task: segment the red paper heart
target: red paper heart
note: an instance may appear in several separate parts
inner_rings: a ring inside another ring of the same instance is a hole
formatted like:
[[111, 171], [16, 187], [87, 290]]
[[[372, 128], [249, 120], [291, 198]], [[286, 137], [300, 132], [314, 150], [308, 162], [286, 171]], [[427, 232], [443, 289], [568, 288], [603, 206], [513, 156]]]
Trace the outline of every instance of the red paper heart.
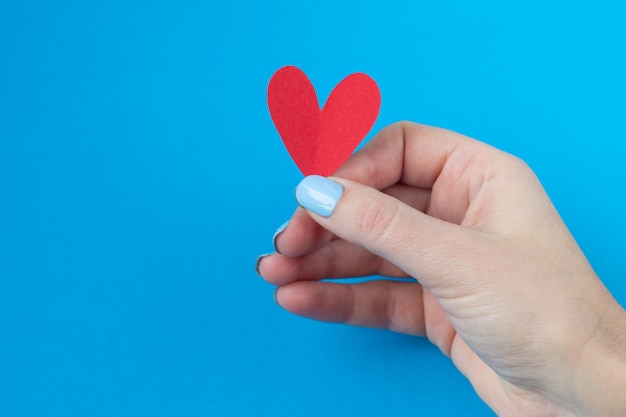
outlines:
[[268, 105], [272, 119], [290, 155], [305, 176], [313, 174], [328, 176], [335, 172], [350, 155], [372, 127], [378, 115], [381, 99], [378, 87], [374, 80], [362, 73], [351, 74], [340, 82], [332, 91], [324, 107], [320, 109], [315, 90], [308, 78], [301, 70], [293, 66], [280, 68], [272, 77], [268, 87]]

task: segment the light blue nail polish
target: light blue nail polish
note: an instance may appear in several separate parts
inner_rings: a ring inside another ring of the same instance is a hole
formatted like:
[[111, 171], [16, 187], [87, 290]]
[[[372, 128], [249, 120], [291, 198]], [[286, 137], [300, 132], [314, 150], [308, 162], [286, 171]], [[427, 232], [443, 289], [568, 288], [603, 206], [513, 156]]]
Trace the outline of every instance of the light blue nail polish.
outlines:
[[316, 175], [312, 175], [303, 179], [297, 187], [295, 192], [297, 201], [299, 205], [323, 217], [327, 217], [332, 214], [339, 199], [343, 193], [343, 185], [324, 177]]
[[280, 233], [282, 233], [286, 228], [289, 223], [289, 221], [286, 221], [277, 229], [273, 236], [273, 240], [272, 238], [274, 248], [277, 253], [280, 253], [276, 244], [276, 239]]
[[287, 226], [289, 223], [289, 221], [286, 221], [278, 228], [274, 234], [273, 239], [274, 241], [278, 235], [285, 230]]

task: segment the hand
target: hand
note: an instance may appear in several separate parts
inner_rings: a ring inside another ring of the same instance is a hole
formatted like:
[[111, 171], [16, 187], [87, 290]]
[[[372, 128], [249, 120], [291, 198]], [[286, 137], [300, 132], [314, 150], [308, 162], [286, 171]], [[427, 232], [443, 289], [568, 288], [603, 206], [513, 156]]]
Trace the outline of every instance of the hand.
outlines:
[[[256, 266], [261, 276], [277, 287], [277, 302], [290, 312], [319, 320], [379, 328], [428, 337], [472, 383], [479, 396], [500, 416], [623, 415], [626, 406], [622, 397], [626, 389], [626, 320], [624, 311], [601, 284], [533, 173], [522, 161], [482, 143], [445, 130], [402, 122], [384, 129], [360, 151], [353, 155], [331, 179], [308, 177], [296, 189], [300, 207], [287, 226], [274, 240], [278, 253], [260, 258]], [[320, 283], [320, 279], [375, 275], [394, 277], [414, 277], [416, 282], [377, 280], [355, 284]], [[320, 192], [330, 205], [320, 206]]]

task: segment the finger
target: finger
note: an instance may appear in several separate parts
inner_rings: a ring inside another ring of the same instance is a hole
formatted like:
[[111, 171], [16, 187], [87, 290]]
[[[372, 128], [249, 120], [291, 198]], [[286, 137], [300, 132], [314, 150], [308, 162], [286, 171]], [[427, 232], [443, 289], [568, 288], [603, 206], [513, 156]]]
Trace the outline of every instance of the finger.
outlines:
[[451, 345], [456, 333], [447, 315], [434, 295], [428, 289], [424, 288], [423, 293], [424, 315], [426, 334], [431, 343], [438, 347], [446, 356], [450, 356]]
[[381, 190], [399, 182], [415, 187], [428, 189], [432, 188], [453, 154], [457, 153], [465, 155], [469, 158], [476, 153], [493, 152], [498, 152], [485, 144], [448, 130], [409, 122], [399, 122], [385, 127], [369, 142], [359, 151], [353, 155], [341, 166], [333, 176], [344, 178]]
[[277, 303], [292, 313], [317, 320], [336, 323], [342, 323], [366, 327], [386, 329], [408, 334], [421, 336], [425, 335], [423, 306], [421, 302], [422, 296], [422, 287], [415, 282], [399, 282], [379, 280], [347, 285], [323, 282], [309, 282], [299, 281], [278, 288], [276, 294]]
[[457, 333], [451, 344], [451, 349], [450, 356], [454, 364], [457, 368], [470, 382], [476, 392], [482, 400], [494, 410], [501, 409], [503, 405], [509, 403], [511, 399], [510, 394], [505, 391], [502, 386], [503, 382], [496, 372], [485, 363], [467, 344]]
[[319, 226], [302, 208], [298, 208], [289, 221], [285, 229], [274, 236], [274, 246], [277, 252], [286, 256], [296, 258], [312, 251], [322, 246], [332, 240], [333, 234]]
[[329, 179], [317, 176], [311, 176], [302, 181], [296, 190], [296, 197], [300, 205], [308, 209], [309, 214], [320, 225], [343, 239], [382, 257], [422, 282], [440, 298], [452, 295], [435, 291], [438, 286], [457, 294], [461, 291], [475, 291], [470, 280], [458, 280], [476, 271], [470, 271], [480, 259], [489, 259], [492, 253], [478, 253], [489, 250], [489, 245], [482, 241], [482, 234], [429, 216], [375, 189], [344, 179]]
[[[503, 153], [485, 144], [448, 130], [405, 122], [391, 125], [380, 131], [378, 135], [359, 152], [352, 156], [337, 172], [336, 176], [358, 182], [380, 190], [397, 183], [433, 191], [428, 212], [435, 217], [458, 224], [462, 222], [472, 199], [478, 191], [494, 162], [500, 160]], [[499, 153], [500, 158], [493, 157]]]
[[431, 202], [431, 190], [429, 189], [418, 188], [401, 184], [395, 184], [383, 190], [384, 193], [394, 198], [415, 209], [425, 213], [429, 209]]
[[[274, 238], [274, 245], [277, 252], [286, 256], [294, 258], [302, 256], [317, 250], [325, 245], [333, 239], [333, 234], [322, 228], [308, 215], [304, 209], [298, 208], [286, 228], [279, 233]], [[384, 190], [384, 192], [404, 202], [410, 206], [424, 212], [430, 207], [430, 190], [416, 188], [400, 184], [396, 184]]]
[[268, 282], [275, 285], [282, 285], [295, 281], [307, 281], [331, 278], [346, 278], [379, 275], [390, 277], [408, 277], [406, 273], [394, 265], [361, 247], [353, 245], [343, 240], [338, 239], [330, 242], [315, 251], [300, 257], [294, 258], [278, 254], [264, 256], [257, 265], [257, 272]]

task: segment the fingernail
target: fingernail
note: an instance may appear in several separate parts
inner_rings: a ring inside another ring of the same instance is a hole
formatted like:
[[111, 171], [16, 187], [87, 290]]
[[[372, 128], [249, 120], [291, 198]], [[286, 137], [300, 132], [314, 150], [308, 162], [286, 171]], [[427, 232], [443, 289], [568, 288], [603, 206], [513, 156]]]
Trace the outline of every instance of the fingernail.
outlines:
[[289, 221], [286, 221], [277, 229], [273, 236], [273, 245], [277, 253], [280, 253], [276, 244], [276, 242], [278, 235], [284, 231], [289, 223]]
[[343, 193], [343, 186], [336, 182], [325, 177], [316, 175], [312, 175], [303, 179], [297, 187], [295, 193], [298, 204], [306, 209], [324, 217], [329, 217], [333, 212], [339, 199]]
[[255, 262], [255, 269], [257, 274], [262, 278], [262, 276], [260, 273], [260, 264], [263, 258], [264, 258], [270, 255], [268, 254], [263, 254], [258, 257]]

